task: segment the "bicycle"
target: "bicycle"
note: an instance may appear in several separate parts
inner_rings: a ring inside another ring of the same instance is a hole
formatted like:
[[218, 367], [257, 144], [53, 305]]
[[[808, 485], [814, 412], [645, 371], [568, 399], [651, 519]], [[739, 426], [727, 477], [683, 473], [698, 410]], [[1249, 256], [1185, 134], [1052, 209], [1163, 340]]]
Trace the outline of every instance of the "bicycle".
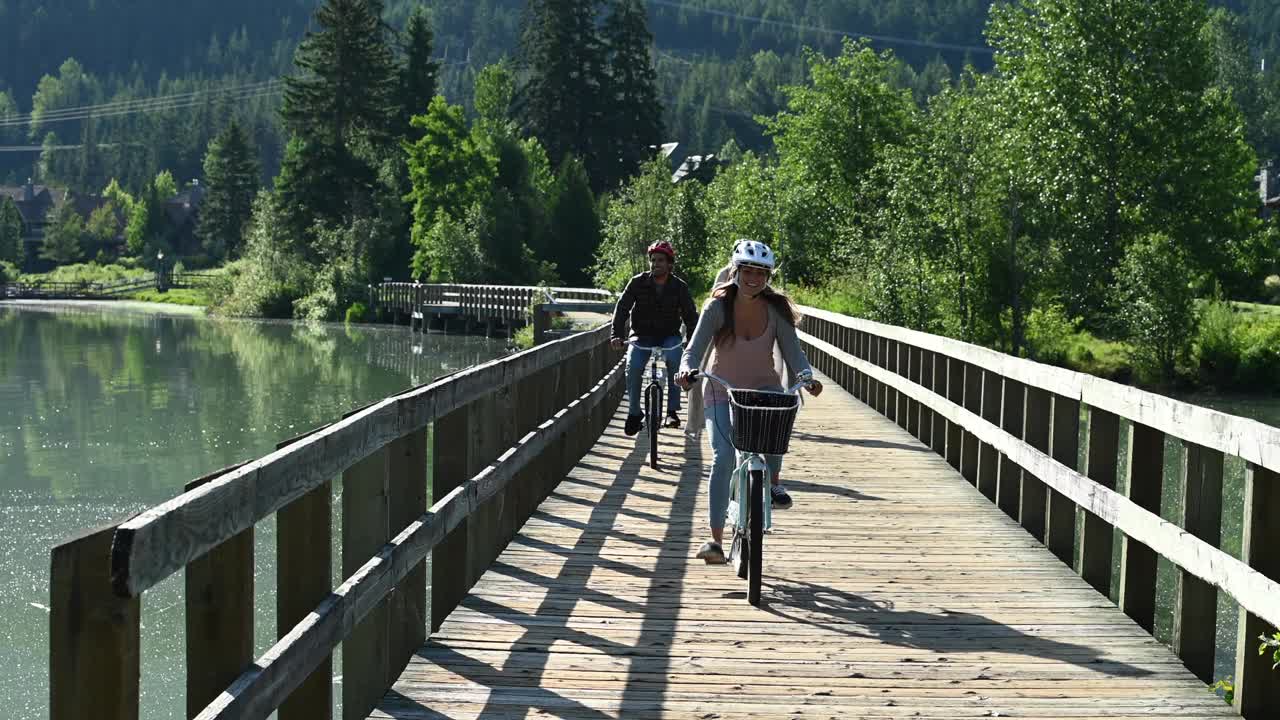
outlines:
[[792, 428], [800, 404], [799, 389], [811, 386], [813, 379], [811, 371], [800, 372], [793, 386], [784, 392], [753, 390], [732, 387], [727, 381], [711, 373], [695, 370], [689, 373], [690, 381], [706, 377], [720, 384], [728, 392], [730, 404], [731, 441], [736, 451], [737, 466], [730, 487], [730, 499], [726, 519], [733, 529], [733, 538], [729, 558], [740, 578], [748, 580], [748, 602], [755, 607], [759, 605], [761, 595], [764, 533], [771, 529], [771, 503], [765, 502], [765, 481], [772, 482], [764, 455], [782, 455], [787, 452]]
[[644, 409], [650, 444], [650, 464], [653, 469], [658, 469], [658, 430], [661, 423], [665, 374], [665, 363], [662, 358], [662, 352], [684, 347], [683, 342], [670, 346], [644, 346], [633, 340], [628, 343], [638, 350], [651, 352], [648, 363], [649, 381], [644, 390]]

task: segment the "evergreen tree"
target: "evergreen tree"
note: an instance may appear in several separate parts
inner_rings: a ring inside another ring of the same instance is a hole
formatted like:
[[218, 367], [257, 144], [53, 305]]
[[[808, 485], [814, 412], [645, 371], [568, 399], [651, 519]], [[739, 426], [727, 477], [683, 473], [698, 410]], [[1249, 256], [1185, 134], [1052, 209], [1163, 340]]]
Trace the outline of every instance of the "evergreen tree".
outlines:
[[255, 152], [247, 133], [234, 118], [210, 144], [204, 163], [204, 172], [208, 190], [200, 209], [200, 218], [197, 233], [206, 252], [215, 259], [238, 255], [242, 244], [243, 230], [251, 215], [253, 201], [259, 186], [259, 170]]
[[281, 114], [297, 142], [289, 144], [279, 184], [287, 215], [298, 224], [294, 231], [308, 231], [316, 221], [340, 222], [372, 211], [372, 193], [377, 179], [366, 150], [387, 144], [393, 132], [396, 73], [394, 58], [384, 38], [380, 16], [383, 5], [377, 0], [325, 0], [314, 16], [320, 30], [308, 34], [296, 50], [294, 61], [301, 73], [287, 78]]
[[0, 199], [0, 261], [7, 261], [20, 266], [24, 259], [24, 250], [21, 217], [17, 207], [12, 198], [5, 196]]
[[527, 82], [518, 91], [516, 110], [526, 131], [538, 138], [556, 167], [570, 154], [581, 158], [586, 165], [594, 187], [602, 187], [604, 178], [610, 174], [601, 167], [602, 147], [607, 138], [603, 124], [602, 91], [607, 83], [604, 45], [597, 28], [596, 13], [600, 0], [530, 0], [526, 13], [521, 52], [521, 62], [528, 72]]
[[640, 0], [614, 0], [610, 13], [603, 26], [603, 37], [607, 50], [608, 76], [605, 97], [606, 126], [609, 139], [608, 154], [602, 158], [601, 169], [605, 176], [599, 179], [604, 187], [613, 188], [637, 172], [641, 164], [655, 153], [653, 148], [663, 142], [662, 105], [658, 98], [656, 73], [651, 56], [653, 38], [647, 26], [645, 7]]
[[585, 169], [577, 158], [568, 158], [558, 169], [549, 204], [550, 240], [548, 259], [555, 264], [562, 281], [570, 286], [583, 287], [592, 285], [591, 264], [601, 240], [601, 223]]
[[418, 4], [410, 15], [404, 34], [404, 59], [399, 71], [397, 94], [398, 115], [397, 134], [413, 141], [420, 137], [409, 123], [412, 116], [425, 113], [432, 98], [436, 95], [439, 63], [433, 59], [434, 45], [434, 35], [430, 19], [424, 7]]
[[60, 264], [74, 263], [82, 258], [82, 252], [80, 244], [84, 229], [83, 220], [76, 211], [73, 205], [68, 199], [51, 208], [47, 218], [48, 222], [42, 242], [39, 255], [43, 259]]

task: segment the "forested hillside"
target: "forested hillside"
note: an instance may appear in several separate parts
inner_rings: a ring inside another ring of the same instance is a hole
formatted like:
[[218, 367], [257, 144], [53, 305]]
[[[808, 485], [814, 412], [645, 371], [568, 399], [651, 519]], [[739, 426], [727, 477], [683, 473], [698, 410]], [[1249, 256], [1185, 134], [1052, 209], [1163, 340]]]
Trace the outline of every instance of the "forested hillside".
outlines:
[[[159, 171], [167, 168], [179, 179], [198, 177], [204, 148], [234, 110], [259, 148], [264, 181], [277, 173], [284, 143], [278, 120], [280, 77], [292, 71], [293, 52], [306, 30], [314, 28], [314, 1], [182, 3], [160, 0], [0, 0], [0, 119], [0, 146], [28, 148], [0, 153], [0, 182], [22, 181], [29, 175], [91, 191], [113, 176], [135, 191]], [[668, 136], [688, 152], [715, 152], [730, 138], [746, 149], [767, 144], [754, 116], [775, 114], [784, 104], [783, 86], [802, 82], [807, 65], [801, 50], [807, 46], [829, 55], [838, 53], [843, 35], [871, 37], [873, 47], [891, 49], [905, 64], [896, 70], [896, 83], [912, 89], [919, 103], [956, 76], [966, 62], [988, 71], [993, 60], [983, 33], [990, 3], [986, 0], [852, 0], [836, 3], [801, 3], [790, 0], [646, 0], [649, 27], [654, 36], [659, 89]], [[421, 3], [431, 11], [436, 57], [443, 59], [439, 87], [446, 97], [469, 108], [475, 75], [485, 66], [517, 51], [525, 0], [386, 0], [383, 18], [390, 27], [401, 29], [413, 7]], [[1256, 65], [1266, 56], [1270, 68], [1279, 64], [1280, 6], [1270, 0], [1214, 0], [1238, 12]], [[85, 123], [86, 113], [66, 110], [105, 103], [120, 103]]]

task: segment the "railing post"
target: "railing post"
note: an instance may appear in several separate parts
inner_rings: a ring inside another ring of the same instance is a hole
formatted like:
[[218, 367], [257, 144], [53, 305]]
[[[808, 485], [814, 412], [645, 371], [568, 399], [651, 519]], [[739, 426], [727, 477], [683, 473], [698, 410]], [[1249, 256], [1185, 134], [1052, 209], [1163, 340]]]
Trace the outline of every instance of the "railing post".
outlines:
[[[432, 499], [435, 503], [472, 476], [470, 406], [465, 405], [437, 419], [433, 422], [432, 473]], [[431, 601], [432, 631], [436, 630], [466, 594], [467, 548], [467, 522], [464, 518], [431, 552]]]
[[[980, 368], [967, 362], [963, 364], [964, 380], [963, 403], [966, 410], [981, 417], [982, 406], [983, 372]], [[962, 444], [960, 458], [960, 470], [963, 477], [976, 487], [978, 483], [978, 470], [979, 442], [976, 436], [962, 427]]]
[[[1051, 396], [1046, 390], [1032, 386], [1025, 386], [1022, 439], [1036, 449], [1046, 454], [1050, 453]], [[1047, 500], [1046, 487], [1041, 480], [1028, 472], [1023, 472], [1018, 514], [1019, 523], [1039, 541], [1045, 542]]]
[[[428, 435], [425, 429], [410, 433], [389, 444], [389, 486], [390, 538], [395, 536], [427, 511], [427, 487]], [[409, 661], [425, 642], [427, 617], [426, 578], [426, 565], [423, 561], [407, 574], [395, 588], [389, 602], [390, 659], [385, 687], [391, 687]]]
[[[903, 379], [908, 379], [911, 373], [910, 362], [910, 347], [901, 342], [895, 341], [894, 346], [894, 373]], [[896, 402], [894, 410], [894, 419], [901, 428], [907, 429], [911, 407], [906, 394], [895, 390], [894, 394]]]
[[[946, 394], [949, 401], [958, 406], [965, 407], [965, 394], [967, 372], [965, 363], [953, 357], [946, 357]], [[964, 430], [962, 424], [946, 420], [946, 442], [945, 449], [947, 462], [955, 469], [961, 470], [963, 466], [963, 450], [966, 443]], [[973, 475], [969, 474], [966, 479], [973, 483]]]
[[[911, 382], [918, 385], [920, 377], [919, 359], [919, 349], [908, 345], [900, 345], [899, 362], [899, 374]], [[918, 428], [919, 410], [917, 401], [904, 393], [900, 393], [899, 412], [899, 425], [913, 436], [918, 436]]]
[[[1116, 487], [1119, 435], [1119, 419], [1115, 414], [1090, 406], [1086, 453], [1086, 475], [1103, 487], [1112, 489]], [[1104, 595], [1109, 596], [1111, 587], [1113, 535], [1112, 525], [1086, 510], [1080, 545], [1079, 573], [1086, 581]]]
[[551, 325], [550, 313], [545, 309], [546, 305], [541, 303], [534, 306], [533, 311], [534, 341], [535, 346], [545, 343], [547, 339], [546, 334]]
[[[332, 591], [332, 482], [327, 482], [294, 501], [277, 512], [277, 639], [283, 638], [295, 625], [306, 617]], [[279, 708], [279, 720], [326, 720], [333, 715], [332, 656], [325, 659]]]
[[[254, 643], [254, 531], [251, 527], [224, 542], [187, 566], [184, 573], [186, 618], [186, 695], [187, 717], [194, 718], [228, 686], [232, 683], [253, 659]], [[184, 489], [188, 491], [205, 484], [222, 474], [218, 473], [188, 483]]]
[[[997, 506], [1012, 518], [1020, 519], [1020, 507], [1022, 488], [1022, 469], [1015, 462], [1004, 455], [999, 456], [996, 484]], [[1001, 415], [1001, 428], [1015, 438], [1022, 438], [1023, 433], [1026, 391], [1024, 384], [1004, 377], [1002, 384]], [[995, 454], [995, 449], [988, 446], [984, 448]]]
[[[391, 538], [389, 491], [390, 451], [384, 446], [343, 472], [342, 509], [342, 571], [344, 577], [350, 577]], [[389, 598], [383, 598], [342, 642], [343, 670], [342, 696], [343, 700], [343, 717], [349, 720], [363, 719], [371, 712], [386, 691], [390, 664], [390, 629]]]
[[[1057, 462], [1074, 470], [1078, 468], [1080, 408], [1080, 401], [1055, 394], [1052, 398], [1052, 409], [1050, 435], [1050, 455]], [[1074, 549], [1076, 533], [1076, 505], [1056, 489], [1049, 488], [1046, 513], [1045, 544], [1064, 563], [1074, 568]]]
[[53, 547], [51, 553], [49, 636], [50, 657], [49, 668], [50, 720], [79, 720], [83, 718], [106, 720], [136, 720], [139, 716], [140, 649], [140, 598], [118, 598], [112, 591], [110, 577], [111, 544], [118, 523], [85, 534]]
[[[934, 352], [917, 348], [916, 368], [919, 367], [917, 380], [918, 384], [925, 389], [932, 391], [934, 386]], [[933, 428], [933, 413], [928, 404], [917, 402], [916, 436], [926, 446], [932, 446]]]
[[[1119, 607], [1149, 633], [1154, 633], [1157, 555], [1151, 548], [1122, 534], [1121, 547]], [[1128, 456], [1128, 497], [1139, 506], [1159, 516], [1162, 489], [1164, 434], [1134, 421], [1130, 426]]]
[[[948, 368], [948, 359], [946, 355], [939, 353], [932, 353], [931, 388], [934, 394], [944, 398], [947, 398]], [[930, 445], [934, 452], [945, 459], [946, 455], [946, 420], [944, 414], [929, 411], [931, 425], [930, 434]]]
[[[1172, 647], [1190, 670], [1205, 683], [1213, 683], [1217, 621], [1217, 591], [1215, 587], [1177, 567], [1175, 573]], [[1221, 537], [1222, 487], [1224, 463], [1223, 453], [1184, 440], [1183, 445], [1185, 453], [1181, 469], [1183, 482], [1178, 524], [1186, 531], [1215, 547], [1220, 547]]]
[[[1242, 561], [1272, 580], [1280, 581], [1280, 524], [1280, 474], [1248, 463], [1245, 474], [1243, 516]], [[1280, 706], [1280, 672], [1272, 669], [1271, 653], [1259, 654], [1260, 637], [1276, 631], [1260, 618], [1240, 607], [1238, 619], [1235, 677], [1236, 689], [1234, 701], [1237, 712], [1250, 720], [1274, 717], [1274, 713]]]

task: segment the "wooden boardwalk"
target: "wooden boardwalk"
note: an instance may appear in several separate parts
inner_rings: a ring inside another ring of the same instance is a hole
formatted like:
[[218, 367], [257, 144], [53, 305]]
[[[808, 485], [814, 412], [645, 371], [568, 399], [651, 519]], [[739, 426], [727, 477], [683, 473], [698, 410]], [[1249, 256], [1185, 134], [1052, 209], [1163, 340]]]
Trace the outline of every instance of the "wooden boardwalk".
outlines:
[[776, 530], [766, 538], [764, 599], [760, 610], [746, 604], [744, 582], [727, 566], [707, 566], [692, 556], [706, 536], [705, 446], [664, 430], [664, 470], [647, 467], [647, 440], [622, 435], [622, 413], [404, 671], [372, 717], [377, 718], [875, 718], [1223, 718], [1236, 716], [1159, 643], [1071, 571], [913, 437], [829, 382], [826, 393], [802, 410], [784, 473], [796, 507], [775, 515]]

